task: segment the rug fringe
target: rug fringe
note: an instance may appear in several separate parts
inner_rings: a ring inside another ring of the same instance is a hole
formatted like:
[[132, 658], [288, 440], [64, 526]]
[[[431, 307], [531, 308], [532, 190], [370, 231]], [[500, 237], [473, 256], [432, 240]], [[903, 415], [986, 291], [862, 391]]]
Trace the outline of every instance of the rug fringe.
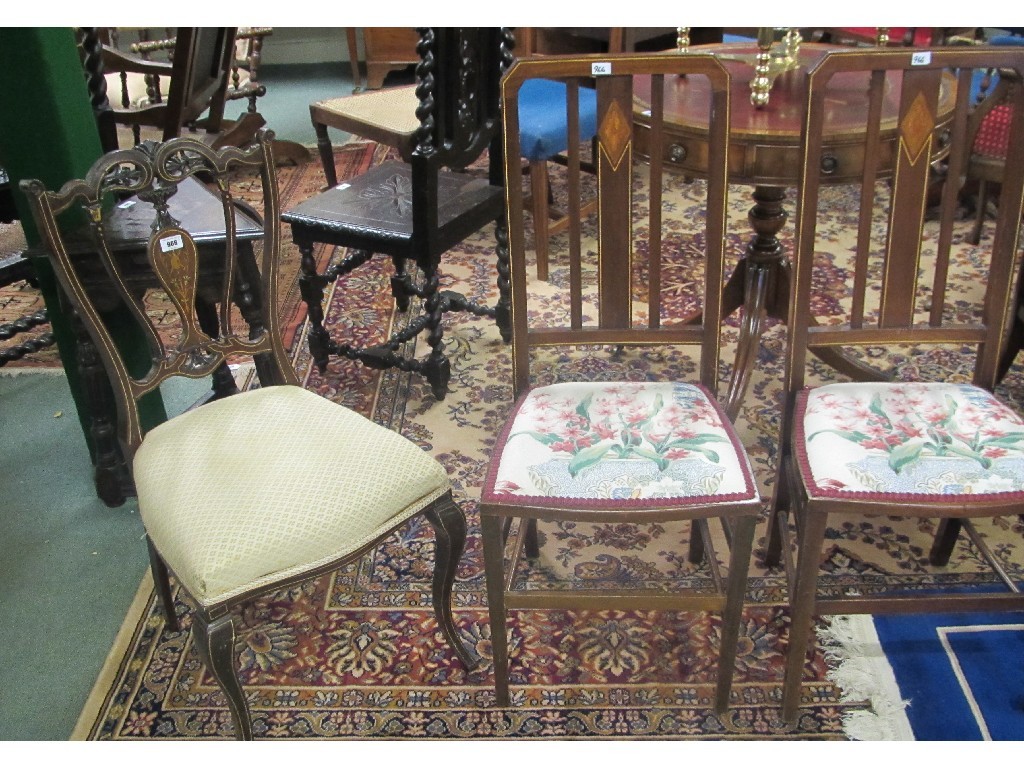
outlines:
[[844, 731], [850, 739], [861, 741], [913, 741], [914, 737], [905, 709], [911, 701], [902, 699], [891, 667], [885, 657], [871, 617], [867, 615], [833, 616], [826, 626], [818, 630], [819, 639], [831, 668], [827, 677], [841, 689], [843, 702], [865, 700], [870, 709], [851, 711], [843, 716]]

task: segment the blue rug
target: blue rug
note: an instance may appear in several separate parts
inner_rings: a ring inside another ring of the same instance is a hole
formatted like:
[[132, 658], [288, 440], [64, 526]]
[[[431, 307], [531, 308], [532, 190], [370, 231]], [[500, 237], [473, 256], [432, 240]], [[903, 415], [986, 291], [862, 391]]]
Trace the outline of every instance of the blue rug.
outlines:
[[980, 614], [975, 613], [908, 616], [874, 616], [874, 623], [883, 650], [894, 672], [901, 696], [910, 702], [906, 712], [916, 740], [1000, 741], [1024, 739], [1024, 613]]

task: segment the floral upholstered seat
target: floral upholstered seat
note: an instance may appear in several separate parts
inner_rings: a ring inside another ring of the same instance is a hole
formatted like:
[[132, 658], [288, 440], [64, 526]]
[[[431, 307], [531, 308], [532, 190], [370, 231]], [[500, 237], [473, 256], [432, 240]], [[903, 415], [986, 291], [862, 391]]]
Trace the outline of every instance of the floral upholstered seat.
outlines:
[[616, 383], [582, 382], [555, 384], [530, 390], [520, 401], [504, 433], [500, 436], [483, 492], [486, 501], [541, 502], [549, 505], [614, 508], [664, 506], [666, 499], [702, 504], [755, 499], [756, 493], [749, 463], [717, 403], [702, 386], [682, 383]]
[[806, 488], [812, 496], [840, 498], [890, 498], [895, 501], [916, 502], [940, 497], [947, 502], [962, 496], [964, 504], [984, 498], [1017, 496], [1024, 502], [1024, 420], [984, 389], [967, 384], [931, 383], [886, 384], [878, 383], [832, 384], [800, 392], [795, 418], [795, 451]]

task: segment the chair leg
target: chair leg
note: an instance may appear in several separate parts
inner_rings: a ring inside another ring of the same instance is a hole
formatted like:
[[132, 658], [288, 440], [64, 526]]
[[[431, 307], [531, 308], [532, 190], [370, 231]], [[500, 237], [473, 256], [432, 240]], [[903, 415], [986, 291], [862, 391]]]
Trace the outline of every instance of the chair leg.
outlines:
[[317, 139], [317, 145], [325, 175], [328, 189], [337, 185], [337, 179], [336, 170], [334, 164], [333, 147], [330, 139], [327, 126], [323, 124], [314, 122], [313, 125]]
[[539, 558], [538, 518], [528, 518], [521, 523], [527, 527], [525, 533], [524, 546], [526, 558], [535, 559]]
[[425, 516], [434, 530], [435, 540], [435, 562], [432, 589], [432, 599], [436, 618], [448, 642], [468, 670], [473, 670], [479, 665], [480, 659], [462, 643], [452, 613], [451, 601], [454, 581], [464, 548], [466, 536], [466, 521], [464, 513], [454, 501], [450, 492], [425, 511]]
[[701, 563], [704, 559], [705, 550], [703, 537], [698, 522], [695, 520], [691, 522], [691, 531], [688, 549], [688, 561], [695, 564]]
[[497, 704], [505, 707], [509, 706], [508, 665], [508, 650], [506, 620], [506, 613], [504, 603], [504, 553], [501, 518], [490, 515], [482, 515], [481, 521], [490, 628]]
[[800, 705], [800, 693], [812, 626], [817, 587], [817, 579], [828, 516], [807, 509], [799, 549], [794, 592], [790, 597], [791, 622], [789, 632], [789, 648], [786, 660], [782, 717], [785, 722], [796, 722]]
[[782, 555], [782, 543], [784, 539], [782, 535], [781, 526], [786, 525], [787, 514], [791, 507], [790, 487], [788, 480], [788, 455], [784, 446], [784, 454], [780, 460], [780, 471], [778, 472], [768, 521], [766, 549], [764, 560], [765, 566], [771, 568], [777, 567], [781, 563]]
[[327, 282], [326, 277], [318, 275], [313, 243], [297, 243], [301, 255], [299, 283], [301, 297], [306, 305], [309, 324], [307, 339], [311, 356], [320, 373], [324, 373], [329, 361], [330, 338], [323, 325], [323, 306], [324, 288]]
[[724, 714], [728, 708], [734, 670], [739, 633], [747, 587], [747, 577], [757, 515], [751, 515], [736, 519], [732, 538], [725, 610], [723, 616], [716, 689], [715, 709], [720, 714]]
[[538, 279], [547, 281], [549, 272], [548, 257], [548, 225], [549, 221], [548, 194], [549, 183], [546, 160], [530, 160], [529, 169], [535, 240], [535, 247]]
[[226, 698], [235, 728], [236, 739], [248, 741], [253, 739], [251, 718], [245, 696], [237, 676], [234, 655], [235, 632], [231, 614], [225, 614], [212, 620], [201, 610], [193, 615], [193, 636], [200, 655], [214, 677]]
[[439, 290], [439, 280], [436, 264], [425, 270], [424, 292], [423, 290], [426, 339], [431, 351], [422, 363], [421, 372], [429, 383], [434, 398], [438, 401], [443, 401], [447, 393], [451, 372], [450, 362], [444, 352], [442, 320], [445, 307], [445, 302]]
[[406, 259], [401, 256], [392, 256], [392, 262], [394, 270], [394, 274], [390, 279], [392, 293], [398, 312], [407, 312], [410, 305], [410, 297], [416, 292], [411, 284], [411, 278], [406, 269]]
[[931, 549], [929, 553], [929, 563], [934, 566], [946, 566], [957, 542], [962, 525], [959, 518], [943, 518], [940, 523]]
[[510, 255], [508, 241], [508, 224], [507, 217], [503, 216], [497, 220], [495, 227], [497, 286], [499, 295], [495, 310], [495, 321], [502, 339], [504, 343], [511, 343], [512, 332], [510, 282]]
[[975, 219], [973, 227], [967, 238], [968, 243], [974, 245], [979, 245], [981, 234], [984, 225], [987, 203], [987, 182], [983, 179], [979, 180], [976, 206]]
[[174, 632], [179, 630], [179, 625], [170, 588], [169, 575], [166, 564], [156, 550], [148, 535], [146, 541], [149, 554], [150, 566], [155, 588], [160, 600], [165, 616], [165, 621], [167, 630]]

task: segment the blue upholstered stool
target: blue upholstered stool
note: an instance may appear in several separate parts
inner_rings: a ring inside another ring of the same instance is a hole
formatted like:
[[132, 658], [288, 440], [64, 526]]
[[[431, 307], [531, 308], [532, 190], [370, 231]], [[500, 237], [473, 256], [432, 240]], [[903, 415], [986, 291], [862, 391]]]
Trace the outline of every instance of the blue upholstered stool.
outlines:
[[[569, 216], [560, 216], [551, 221], [552, 212], [548, 209], [549, 189], [547, 161], [568, 150], [566, 106], [566, 85], [554, 80], [535, 79], [526, 82], [519, 92], [519, 119], [521, 155], [529, 164], [538, 276], [542, 280], [546, 280], [548, 271], [548, 238], [568, 227]], [[579, 142], [587, 141], [596, 134], [596, 91], [586, 88], [579, 88]], [[581, 207], [581, 215], [589, 214], [596, 206], [591, 202]]]

